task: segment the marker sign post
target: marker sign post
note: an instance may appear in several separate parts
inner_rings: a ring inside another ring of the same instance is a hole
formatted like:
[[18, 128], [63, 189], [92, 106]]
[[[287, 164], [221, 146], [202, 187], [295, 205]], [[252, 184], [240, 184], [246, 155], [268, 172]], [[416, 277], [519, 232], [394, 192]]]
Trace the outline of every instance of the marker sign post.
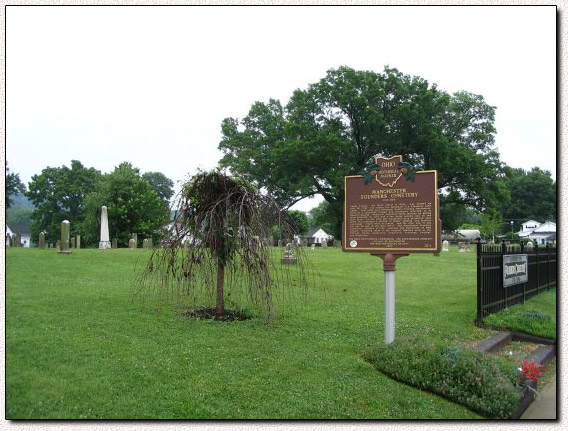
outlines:
[[342, 248], [344, 252], [367, 252], [382, 259], [385, 276], [385, 343], [389, 344], [394, 341], [395, 327], [395, 278], [396, 260], [411, 253], [441, 253], [441, 224], [437, 191], [437, 171], [415, 171], [411, 165], [403, 161], [401, 155], [388, 158], [376, 158], [376, 163], [367, 168], [363, 175], [349, 176], [345, 177], [345, 192]]

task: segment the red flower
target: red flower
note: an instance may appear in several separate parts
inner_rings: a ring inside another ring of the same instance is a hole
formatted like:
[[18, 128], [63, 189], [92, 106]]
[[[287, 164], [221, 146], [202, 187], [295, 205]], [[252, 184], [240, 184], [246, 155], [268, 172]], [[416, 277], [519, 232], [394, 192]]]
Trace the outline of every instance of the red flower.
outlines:
[[[538, 382], [540, 373], [537, 366], [535, 365], [534, 360], [530, 362], [524, 359], [522, 362], [522, 368], [518, 368], [521, 372], [520, 379], [520, 384], [525, 384], [527, 379], [531, 381], [536, 383]], [[542, 364], [540, 364], [541, 370], [544, 371], [546, 367]], [[521, 361], [518, 361], [519, 366]]]

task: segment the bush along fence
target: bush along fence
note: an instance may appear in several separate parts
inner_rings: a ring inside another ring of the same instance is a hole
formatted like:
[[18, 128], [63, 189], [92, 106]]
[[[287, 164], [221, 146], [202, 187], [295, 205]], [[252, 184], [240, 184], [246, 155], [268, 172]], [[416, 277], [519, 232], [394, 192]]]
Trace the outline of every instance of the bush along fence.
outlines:
[[512, 305], [522, 302], [546, 290], [556, 287], [557, 275], [557, 250], [555, 246], [538, 247], [538, 244], [531, 247], [521, 244], [508, 245], [504, 242], [496, 245], [483, 244], [478, 240], [477, 245], [477, 311], [476, 324], [481, 326], [483, 317], [505, 309]]

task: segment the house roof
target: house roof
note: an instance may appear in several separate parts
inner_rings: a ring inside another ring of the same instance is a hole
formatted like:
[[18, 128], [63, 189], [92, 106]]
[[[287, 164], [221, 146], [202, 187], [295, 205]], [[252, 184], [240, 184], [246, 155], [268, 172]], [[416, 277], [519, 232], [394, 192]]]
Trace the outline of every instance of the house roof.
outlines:
[[553, 233], [557, 232], [556, 231], [556, 224], [557, 223], [548, 221], [543, 224], [531, 232], [534, 234]]
[[12, 224], [9, 228], [13, 233], [17, 233], [21, 235], [28, 236], [31, 234], [29, 225], [24, 224]]
[[314, 236], [319, 230], [320, 230], [326, 234], [327, 236], [327, 234], [321, 227], [317, 227], [308, 231], [307, 236], [310, 237]]
[[522, 223], [522, 225], [524, 225], [528, 223], [538, 223], [536, 224], [541, 225], [541, 223], [537, 221], [530, 219], [532, 220], [529, 220], [525, 222]]

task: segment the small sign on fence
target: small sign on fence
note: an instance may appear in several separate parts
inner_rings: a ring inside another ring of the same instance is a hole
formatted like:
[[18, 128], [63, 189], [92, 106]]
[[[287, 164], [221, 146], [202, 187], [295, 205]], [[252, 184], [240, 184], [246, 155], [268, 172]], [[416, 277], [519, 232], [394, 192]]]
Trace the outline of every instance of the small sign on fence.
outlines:
[[503, 287], [506, 288], [506, 287], [522, 283], [526, 283], [528, 280], [528, 260], [526, 254], [520, 254], [516, 255], [503, 255]]

